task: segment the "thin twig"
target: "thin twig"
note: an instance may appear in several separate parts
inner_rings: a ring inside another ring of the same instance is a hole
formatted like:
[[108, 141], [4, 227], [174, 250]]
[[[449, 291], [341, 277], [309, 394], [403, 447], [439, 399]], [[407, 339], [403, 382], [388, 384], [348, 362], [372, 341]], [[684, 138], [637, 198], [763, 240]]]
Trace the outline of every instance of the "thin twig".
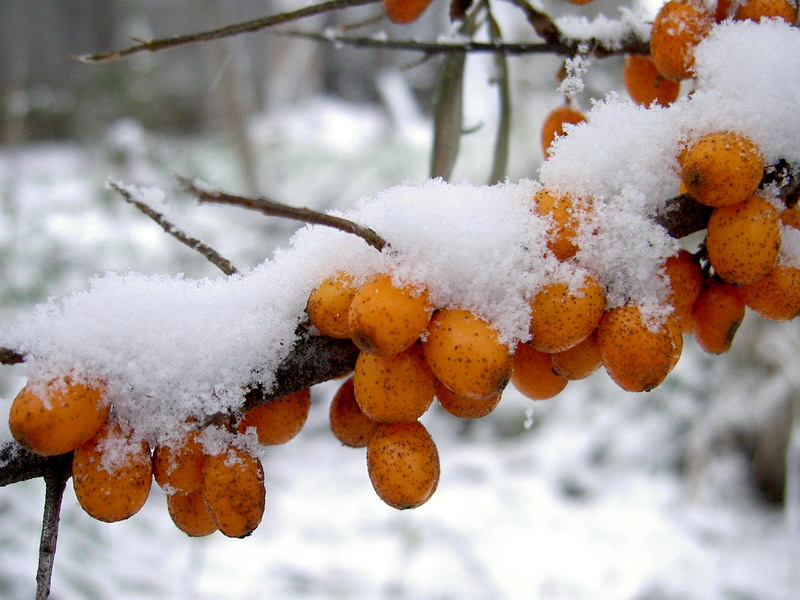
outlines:
[[298, 20], [307, 17], [347, 8], [375, 3], [380, 0], [329, 0], [331, 1], [316, 4], [293, 11], [281, 13], [243, 22], [227, 25], [217, 29], [166, 38], [141, 41], [135, 45], [123, 50], [76, 56], [78, 60], [89, 63], [94, 63], [112, 61], [143, 52], [155, 52], [193, 43], [204, 42], [230, 37], [244, 33], [256, 32], [269, 27]]
[[172, 223], [163, 215], [147, 204], [135, 198], [130, 191], [118, 183], [109, 181], [110, 187], [119, 192], [126, 201], [133, 205], [160, 225], [164, 231], [185, 245], [201, 254], [226, 274], [230, 275], [239, 272], [231, 262], [211, 247], [181, 230]]
[[333, 32], [320, 32], [292, 30], [276, 32], [276, 34], [307, 39], [319, 42], [363, 48], [372, 48], [420, 52], [428, 55], [462, 53], [492, 53], [513, 56], [536, 54], [552, 54], [570, 57], [580, 53], [582, 45], [587, 44], [595, 48], [594, 54], [599, 58], [629, 53], [646, 53], [647, 43], [634, 39], [627, 39], [617, 47], [606, 47], [596, 40], [572, 40], [548, 42], [521, 42], [517, 43], [501, 42], [481, 42], [470, 40], [459, 42], [430, 42], [415, 40], [388, 39], [381, 37], [359, 37], [340, 35]]
[[44, 475], [45, 485], [45, 499], [42, 528], [39, 551], [39, 559], [36, 578], [36, 600], [46, 600], [49, 596], [57, 542], [62, 501], [66, 484], [71, 474], [71, 455], [63, 455], [54, 460]]
[[22, 363], [25, 359], [25, 355], [14, 350], [8, 348], [0, 347], [0, 364], [11, 365]]
[[305, 208], [292, 207], [264, 197], [254, 198], [246, 197], [230, 194], [217, 190], [203, 189], [188, 179], [178, 176], [178, 180], [184, 188], [201, 202], [234, 205], [257, 211], [266, 215], [291, 219], [313, 224], [328, 226], [360, 237], [370, 245], [380, 251], [386, 246], [386, 241], [370, 228], [358, 224], [350, 220]]

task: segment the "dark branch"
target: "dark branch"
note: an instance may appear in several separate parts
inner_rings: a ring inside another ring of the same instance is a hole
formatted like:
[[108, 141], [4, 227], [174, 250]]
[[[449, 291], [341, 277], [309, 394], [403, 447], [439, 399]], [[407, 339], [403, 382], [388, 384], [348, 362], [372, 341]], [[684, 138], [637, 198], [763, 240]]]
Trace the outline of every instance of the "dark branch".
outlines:
[[140, 43], [123, 50], [77, 56], [83, 62], [94, 63], [112, 61], [143, 52], [155, 52], [194, 43], [210, 41], [234, 36], [245, 33], [257, 32], [266, 28], [298, 20], [307, 17], [356, 6], [375, 3], [380, 0], [330, 0], [330, 1], [312, 5], [298, 10], [276, 14], [211, 30], [167, 38], [144, 41], [136, 40]]
[[14, 350], [7, 348], [0, 347], [0, 364], [11, 365], [18, 364], [24, 362], [25, 358], [24, 354], [22, 354]]
[[428, 42], [413, 40], [396, 40], [377, 37], [360, 37], [344, 36], [331, 33], [322, 33], [290, 30], [278, 33], [285, 35], [338, 45], [344, 45], [361, 48], [373, 48], [419, 52], [428, 55], [462, 53], [490, 53], [514, 56], [537, 54], [553, 54], [565, 56], [573, 56], [580, 53], [582, 45], [588, 45], [594, 49], [593, 55], [600, 57], [630, 53], [642, 54], [647, 52], [648, 43], [632, 39], [626, 41], [618, 47], [610, 48], [592, 40], [585, 41], [561, 40], [529, 43], [479, 42], [469, 40], [462, 42]]
[[238, 206], [260, 212], [266, 215], [297, 220], [307, 223], [329, 226], [360, 237], [370, 245], [380, 251], [386, 246], [386, 242], [373, 229], [358, 224], [350, 220], [305, 208], [292, 207], [263, 197], [253, 198], [234, 195], [217, 190], [213, 190], [202, 188], [184, 177], [178, 177], [179, 181], [184, 188], [201, 202], [223, 204]]
[[655, 221], [664, 228], [671, 237], [679, 239], [706, 228], [712, 211], [712, 207], [701, 204], [688, 194], [683, 194], [667, 200], [665, 209], [655, 217]]
[[49, 596], [59, 528], [60, 514], [64, 491], [68, 480], [71, 474], [71, 455], [63, 455], [53, 460], [44, 476], [46, 486], [42, 528], [39, 551], [39, 559], [36, 580], [37, 584], [35, 600], [46, 600]]
[[135, 198], [131, 192], [120, 184], [113, 182], [109, 182], [110, 187], [119, 192], [126, 201], [133, 205], [160, 225], [164, 231], [188, 247], [198, 252], [227, 275], [234, 274], [238, 272], [231, 262], [211, 247], [199, 240], [190, 236], [170, 222], [163, 214], [158, 212], [151, 206]]

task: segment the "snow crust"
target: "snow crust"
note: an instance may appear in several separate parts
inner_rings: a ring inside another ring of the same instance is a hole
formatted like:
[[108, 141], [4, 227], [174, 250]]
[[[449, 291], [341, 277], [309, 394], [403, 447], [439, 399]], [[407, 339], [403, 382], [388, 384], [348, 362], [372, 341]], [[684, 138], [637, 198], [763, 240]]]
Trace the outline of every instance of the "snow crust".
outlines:
[[[107, 383], [118, 417], [131, 423], [140, 435], [154, 443], [178, 421], [241, 407], [245, 387], [255, 382], [270, 387], [275, 369], [290, 352], [309, 292], [324, 278], [344, 270], [359, 282], [377, 271], [390, 272], [397, 281], [426, 286], [435, 305], [466, 307], [492, 322], [508, 345], [528, 338], [529, 299], [541, 286], [566, 273], [546, 248], [546, 222], [531, 210], [531, 197], [541, 186], [593, 200], [592, 214], [579, 232], [579, 251], [573, 262], [596, 275], [606, 288], [611, 307], [634, 299], [651, 315], [663, 314], [666, 290], [660, 266], [680, 245], [651, 220], [678, 188], [676, 156], [684, 143], [713, 130], [733, 129], [754, 139], [769, 163], [781, 158], [800, 164], [800, 121], [788, 118], [800, 103], [800, 31], [779, 22], [721, 24], [696, 50], [696, 90], [668, 108], [641, 108], [614, 94], [595, 104], [584, 122], [556, 141], [553, 154], [540, 168], [540, 183], [528, 180], [485, 186], [431, 180], [418, 185], [401, 184], [357, 203], [353, 209], [335, 213], [376, 230], [389, 244], [381, 253], [356, 236], [319, 226], [301, 227], [289, 245], [260, 266], [232, 277], [199, 279], [113, 272], [91, 280], [87, 290], [44, 304], [27, 317], [0, 330], [0, 344], [26, 353], [28, 373], [32, 378], [68, 373], [102, 378]], [[784, 249], [784, 262], [791, 262], [799, 244], [792, 242]], [[157, 193], [147, 191], [147, 202], [161, 204]]]

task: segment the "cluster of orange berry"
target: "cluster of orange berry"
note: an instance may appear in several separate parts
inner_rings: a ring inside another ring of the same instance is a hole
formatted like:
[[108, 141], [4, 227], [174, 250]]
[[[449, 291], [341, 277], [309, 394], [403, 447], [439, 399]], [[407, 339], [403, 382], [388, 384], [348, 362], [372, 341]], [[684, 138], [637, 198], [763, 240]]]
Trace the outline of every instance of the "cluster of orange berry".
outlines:
[[151, 447], [145, 440], [137, 439], [134, 431], [124, 429], [114, 418], [104, 384], [96, 382], [77, 382], [68, 376], [43, 383], [29, 383], [14, 399], [9, 416], [10, 430], [20, 445], [40, 455], [51, 456], [73, 452], [72, 473], [74, 490], [79, 503], [89, 515], [101, 521], [114, 522], [129, 518], [141, 509], [148, 497], [153, 478], [166, 493], [168, 510], [175, 524], [189, 536], [206, 536], [218, 530], [228, 537], [246, 537], [261, 523], [266, 495], [262, 463], [245, 442], [240, 444], [236, 437], [254, 427], [259, 443], [267, 445], [284, 443], [298, 433], [306, 420], [310, 405], [310, 392], [306, 389], [247, 411], [233, 432], [226, 432], [226, 442], [212, 444], [213, 452], [202, 441], [203, 431], [191, 421], [167, 443]]
[[[694, 64], [694, 49], [710, 32], [714, 24], [729, 19], [736, 21], [750, 20], [756, 22], [763, 18], [779, 18], [793, 25], [798, 19], [798, 7], [794, 0], [750, 0], [736, 4], [735, 11], [730, 0], [718, 0], [714, 11], [698, 0], [670, 0], [661, 7], [654, 20], [650, 38], [650, 55], [625, 55], [623, 63], [623, 81], [629, 97], [636, 103], [643, 106], [659, 105], [667, 106], [677, 99], [680, 91], [680, 81], [691, 78]], [[541, 132], [541, 149], [546, 158], [554, 138], [564, 135], [564, 125], [581, 123], [586, 120], [586, 114], [568, 102], [551, 111], [545, 119]], [[586, 4], [589, 0], [569, 0], [576, 4]]]

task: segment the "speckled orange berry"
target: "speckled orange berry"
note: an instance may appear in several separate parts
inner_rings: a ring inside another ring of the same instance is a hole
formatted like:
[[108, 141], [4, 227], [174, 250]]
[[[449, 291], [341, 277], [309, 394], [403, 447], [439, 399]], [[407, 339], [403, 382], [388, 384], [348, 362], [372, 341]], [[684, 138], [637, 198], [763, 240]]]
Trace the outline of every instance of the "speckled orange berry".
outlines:
[[352, 339], [361, 350], [378, 355], [386, 356], [400, 353], [411, 346], [425, 329], [431, 316], [432, 310], [426, 291], [421, 291], [411, 286], [395, 286], [390, 275], [378, 274], [367, 281], [357, 292], [352, 301], [349, 312], [349, 325]]
[[44, 383], [34, 382], [25, 386], [14, 399], [9, 414], [9, 429], [18, 443], [38, 454], [49, 456], [69, 452], [88, 441], [105, 424], [111, 406], [105, 396], [105, 389], [100, 383], [88, 384], [73, 382], [68, 376]]
[[436, 381], [436, 395], [442, 408], [448, 413], [456, 417], [463, 419], [475, 419], [483, 417], [487, 415], [493, 411], [499, 402], [502, 396], [502, 392], [498, 392], [497, 394], [481, 399], [466, 398], [457, 394], [450, 390], [440, 382]]
[[210, 514], [204, 498], [202, 489], [198, 489], [190, 493], [184, 494], [167, 494], [167, 505], [170, 516], [177, 527], [191, 537], [200, 537], [210, 535], [218, 529]]
[[542, 189], [535, 194], [533, 200], [533, 206], [536, 213], [549, 220], [548, 227], [548, 247], [559, 260], [566, 260], [575, 254], [578, 249], [576, 238], [578, 228], [582, 216], [589, 208], [589, 202], [566, 195], [557, 194], [547, 189]]
[[693, 321], [692, 333], [699, 345], [705, 352], [717, 354], [725, 352], [730, 349], [734, 336], [745, 316], [745, 304], [738, 287], [716, 278], [712, 278], [704, 283], [702, 290], [694, 304], [692, 313]]
[[605, 369], [614, 382], [625, 390], [633, 392], [649, 391], [659, 386], [678, 361], [683, 347], [683, 340], [680, 326], [674, 313], [659, 321], [646, 319], [637, 305], [623, 305], [608, 310], [601, 321], [598, 330], [598, 344]]
[[203, 495], [210, 514], [218, 529], [226, 536], [239, 538], [248, 536], [255, 530], [262, 520], [266, 495], [263, 467], [260, 460], [249, 452], [232, 445], [225, 452], [209, 456], [205, 462], [203, 472]]
[[420, 17], [432, 0], [383, 0], [383, 4], [386, 15], [393, 23], [402, 25], [411, 23]]
[[146, 442], [134, 440], [129, 432], [125, 432], [116, 424], [107, 422], [95, 436], [75, 450], [72, 463], [73, 488], [78, 501], [84, 510], [93, 518], [106, 522], [115, 522], [129, 518], [140, 510], [148, 497], [153, 478], [150, 450]]
[[309, 389], [305, 388], [296, 392], [289, 394], [248, 410], [240, 422], [238, 430], [243, 433], [250, 427], [254, 427], [258, 436], [259, 443], [266, 445], [277, 445], [285, 443], [292, 439], [300, 432], [308, 417], [311, 402]]
[[431, 320], [428, 336], [423, 344], [424, 357], [437, 379], [458, 395], [470, 398], [479, 399], [494, 395], [503, 390], [509, 379], [511, 370], [511, 354], [506, 344], [501, 343], [497, 332], [488, 322], [463, 309], [445, 309], [436, 313]]
[[777, 19], [781, 19], [792, 25], [796, 23], [798, 15], [798, 9], [796, 3], [792, 0], [747, 0], [738, 6], [734, 14], [733, 19], [737, 21], [749, 20], [755, 22], [759, 22], [762, 18]]
[[777, 265], [762, 278], [753, 284], [742, 286], [738, 288], [747, 306], [752, 310], [764, 318], [775, 321], [785, 321], [793, 319], [800, 314], [800, 269], [791, 266]]
[[348, 320], [350, 306], [357, 289], [353, 283], [353, 278], [345, 273], [340, 273], [323, 281], [312, 291], [307, 302], [306, 311], [312, 324], [324, 335], [340, 339], [351, 337]]
[[707, 227], [706, 245], [709, 259], [717, 275], [728, 282], [740, 285], [746, 285], [754, 283], [767, 274], [774, 265], [779, 252], [781, 240], [781, 225], [779, 213], [770, 201], [759, 196], [752, 196], [745, 201], [733, 206], [714, 208]]
[[568, 380], [579, 380], [587, 377], [597, 370], [602, 364], [602, 359], [597, 342], [597, 329], [585, 339], [575, 346], [566, 350], [551, 355], [552, 368], [555, 373]]
[[800, 203], [795, 203], [795, 204], [782, 210], [780, 214], [781, 221], [783, 225], [797, 229], [800, 229]]
[[573, 290], [569, 283], [557, 282], [546, 285], [531, 300], [531, 318], [529, 331], [532, 336], [530, 345], [540, 351], [551, 353], [563, 351], [575, 345], [584, 339], [596, 328], [605, 309], [605, 293], [603, 288], [594, 276], [584, 272], [583, 282]]
[[358, 357], [353, 378], [356, 401], [363, 412], [372, 419], [381, 423], [404, 423], [416, 421], [431, 405], [435, 392], [435, 378], [422, 355], [421, 349], [416, 345], [406, 351], [392, 356], [378, 356], [363, 352]]
[[536, 400], [542, 400], [554, 397], [566, 387], [568, 380], [554, 372], [552, 365], [551, 355], [540, 351], [526, 344], [519, 344], [514, 352], [511, 382], [518, 391], [527, 397]]
[[651, 57], [644, 55], [637, 55], [629, 54], [624, 57], [623, 66], [623, 73], [624, 83], [627, 93], [634, 102], [643, 106], [649, 106], [654, 103], [663, 106], [667, 106], [677, 99], [680, 89], [680, 82], [665, 78], [657, 69]]
[[754, 194], [763, 176], [764, 162], [758, 147], [746, 137], [733, 132], [715, 132], [702, 137], [686, 148], [679, 158], [682, 180], [687, 190], [698, 202], [711, 206], [728, 206], [740, 203]]
[[357, 448], [366, 446], [378, 422], [372, 419], [363, 412], [356, 401], [352, 376], [346, 380], [338, 389], [332, 400], [329, 411], [329, 422], [332, 433], [342, 444], [347, 446]]
[[387, 504], [398, 509], [405, 509], [418, 507], [430, 498], [439, 480], [440, 468], [437, 448], [426, 428], [419, 422], [400, 424], [383, 424], [378, 426], [370, 439], [367, 449], [367, 463], [369, 478], [378, 496]]
[[565, 125], [570, 124], [575, 125], [580, 123], [586, 121], [585, 115], [580, 111], [567, 105], [562, 105], [551, 111], [546, 117], [543, 124], [541, 132], [541, 146], [543, 154], [547, 157], [549, 153], [550, 146], [557, 137], [565, 135]]
[[685, 333], [691, 330], [691, 316], [692, 306], [700, 292], [703, 281], [702, 270], [696, 258], [688, 251], [681, 249], [678, 253], [668, 258], [663, 265], [669, 287], [669, 294], [668, 301], [674, 310], [682, 330]]
[[678, 80], [690, 78], [694, 64], [694, 49], [707, 35], [714, 22], [714, 14], [705, 9], [701, 3], [688, 0], [670, 0], [661, 7], [654, 20], [650, 37], [650, 50], [654, 63], [661, 74], [669, 79]]
[[158, 485], [169, 494], [186, 494], [196, 490], [202, 485], [202, 469], [205, 458], [202, 445], [198, 439], [200, 431], [190, 431], [175, 443], [155, 446], [153, 453], [153, 475]]

